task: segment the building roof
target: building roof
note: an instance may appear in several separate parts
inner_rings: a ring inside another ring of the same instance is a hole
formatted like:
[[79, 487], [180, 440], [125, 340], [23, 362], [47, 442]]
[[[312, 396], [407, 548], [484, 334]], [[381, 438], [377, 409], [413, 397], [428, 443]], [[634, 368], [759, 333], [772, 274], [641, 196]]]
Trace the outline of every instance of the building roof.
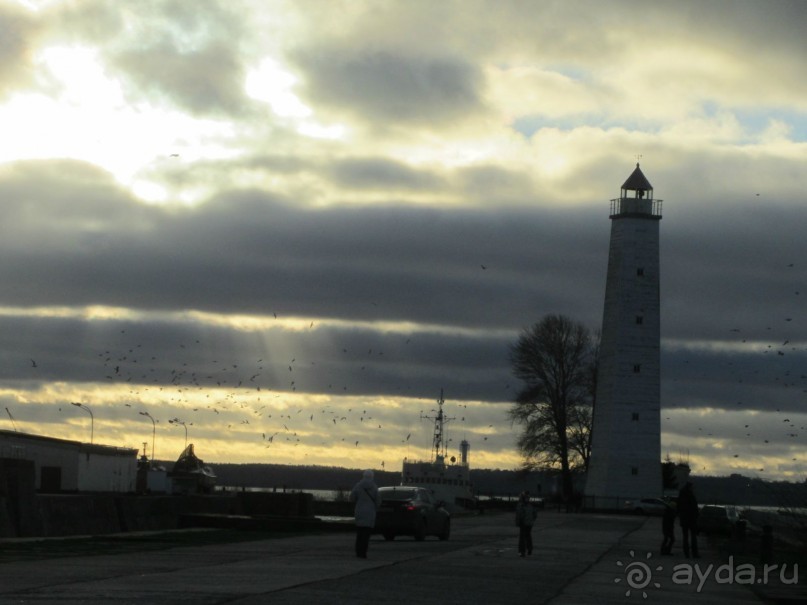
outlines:
[[131, 448], [120, 447], [88, 443], [21, 432], [4, 430], [0, 430], [0, 441], [6, 441], [10, 440], [36, 442], [35, 443], [67, 446], [76, 448], [78, 452], [101, 454], [109, 456], [136, 456], [139, 450]]
[[653, 190], [652, 186], [642, 172], [638, 162], [635, 169], [621, 187], [624, 190], [631, 190], [635, 191], [642, 190]]

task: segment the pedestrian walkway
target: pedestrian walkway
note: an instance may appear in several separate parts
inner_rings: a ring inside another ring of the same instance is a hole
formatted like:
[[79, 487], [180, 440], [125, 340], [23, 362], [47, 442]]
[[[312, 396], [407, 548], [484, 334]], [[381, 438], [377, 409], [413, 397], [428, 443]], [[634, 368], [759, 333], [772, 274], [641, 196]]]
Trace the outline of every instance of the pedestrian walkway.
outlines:
[[[678, 541], [674, 547], [672, 556], [660, 556], [661, 532], [660, 519], [649, 517], [635, 530], [626, 533], [617, 543], [605, 550], [594, 564], [567, 585], [550, 603], [554, 605], [569, 605], [581, 603], [625, 603], [640, 601], [657, 604], [676, 603], [740, 604], [766, 602], [762, 595], [767, 584], [774, 584], [780, 591], [779, 571], [769, 570], [769, 578], [764, 581], [764, 566], [742, 562], [719, 552], [712, 543], [702, 536], [699, 540], [700, 558], [684, 558], [680, 545], [680, 528], [676, 527]], [[806, 596], [803, 584], [788, 587], [793, 598]], [[787, 580], [793, 577], [792, 568], [785, 571]]]
[[[656, 604], [677, 603], [762, 603], [748, 585], [717, 582], [713, 570], [688, 584], [675, 577], [676, 566], [691, 563], [681, 556], [659, 557], [660, 520], [656, 518], [560, 513], [545, 510], [539, 514], [533, 533], [535, 546], [532, 556], [520, 558], [517, 551], [517, 530], [511, 513], [454, 519], [451, 538], [447, 541], [401, 538], [388, 542], [377, 536], [371, 540], [368, 560], [354, 557], [352, 532], [299, 536], [248, 542], [184, 546], [155, 551], [14, 561], [0, 564], [0, 604], [27, 603], [68, 605], [82, 603], [125, 605], [129, 603], [165, 605], [178, 603], [254, 605], [266, 603], [308, 605], [342, 603], [446, 605], [535, 603], [556, 605], [643, 602]], [[699, 566], [723, 564], [717, 552], [704, 542]], [[797, 595], [804, 584], [780, 586], [785, 595]]]

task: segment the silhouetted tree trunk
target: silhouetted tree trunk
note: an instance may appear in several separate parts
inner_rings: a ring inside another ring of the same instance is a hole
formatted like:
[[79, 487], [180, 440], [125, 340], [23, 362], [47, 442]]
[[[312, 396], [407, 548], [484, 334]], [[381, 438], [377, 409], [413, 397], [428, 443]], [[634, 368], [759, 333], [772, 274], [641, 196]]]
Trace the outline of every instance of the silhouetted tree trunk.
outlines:
[[570, 428], [570, 444], [576, 455], [581, 459], [583, 468], [586, 472], [589, 467], [593, 429], [593, 415], [596, 402], [597, 381], [599, 360], [600, 338], [600, 332], [596, 330], [590, 338], [590, 348], [586, 364], [585, 377], [586, 400], [577, 403], [572, 409]]
[[585, 403], [581, 403], [572, 407], [569, 414], [569, 424], [568, 428], [569, 438], [569, 444], [572, 454], [573, 459], [579, 458], [580, 464], [574, 466], [580, 466], [584, 471], [588, 470], [591, 453], [591, 439], [593, 419], [593, 406]]
[[509, 413], [512, 422], [523, 426], [517, 444], [526, 468], [556, 469], [560, 471], [564, 499], [570, 503], [573, 496], [572, 469], [578, 467], [586, 468], [590, 455], [590, 439], [596, 376], [597, 341], [583, 325], [561, 315], [548, 315], [538, 323], [524, 330], [517, 342], [510, 347], [510, 360], [514, 375], [524, 383]]

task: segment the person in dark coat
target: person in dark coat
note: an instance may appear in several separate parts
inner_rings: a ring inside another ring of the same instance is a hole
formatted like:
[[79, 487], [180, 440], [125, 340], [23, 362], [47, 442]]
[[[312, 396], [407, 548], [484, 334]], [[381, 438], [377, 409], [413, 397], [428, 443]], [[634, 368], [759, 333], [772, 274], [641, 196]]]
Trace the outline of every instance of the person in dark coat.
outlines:
[[375, 525], [376, 513], [380, 505], [380, 499], [377, 487], [373, 480], [373, 470], [364, 470], [362, 479], [351, 490], [351, 500], [355, 502], [354, 514], [356, 530], [355, 552], [357, 557], [366, 558], [371, 534]]
[[676, 509], [674, 503], [670, 502], [667, 502], [662, 519], [662, 524], [663, 540], [661, 546], [661, 555], [668, 555], [672, 554], [671, 549], [675, 542], [675, 525]]
[[694, 493], [692, 482], [688, 481], [680, 491], [677, 503], [679, 520], [682, 529], [683, 543], [683, 548], [685, 556], [689, 558], [690, 554], [695, 558], [699, 558], [697, 539], [697, 531], [698, 533], [697, 521], [699, 512], [698, 503]]
[[520, 496], [516, 509], [516, 524], [519, 528], [519, 535], [518, 548], [520, 557], [532, 554], [533, 546], [532, 537], [531, 533], [537, 513], [530, 500], [529, 492], [524, 491]]

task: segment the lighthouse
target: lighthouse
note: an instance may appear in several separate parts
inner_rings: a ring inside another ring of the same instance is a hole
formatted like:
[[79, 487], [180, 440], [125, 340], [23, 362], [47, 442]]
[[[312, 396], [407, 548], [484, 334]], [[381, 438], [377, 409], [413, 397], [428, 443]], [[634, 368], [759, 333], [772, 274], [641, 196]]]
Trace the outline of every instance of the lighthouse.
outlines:
[[587, 503], [594, 508], [622, 508], [627, 500], [661, 496], [662, 486], [660, 431], [660, 295], [659, 228], [661, 216], [661, 200], [654, 199], [652, 186], [637, 163], [635, 169], [622, 186], [619, 198], [611, 200], [611, 230], [592, 433], [591, 454], [585, 489]]

